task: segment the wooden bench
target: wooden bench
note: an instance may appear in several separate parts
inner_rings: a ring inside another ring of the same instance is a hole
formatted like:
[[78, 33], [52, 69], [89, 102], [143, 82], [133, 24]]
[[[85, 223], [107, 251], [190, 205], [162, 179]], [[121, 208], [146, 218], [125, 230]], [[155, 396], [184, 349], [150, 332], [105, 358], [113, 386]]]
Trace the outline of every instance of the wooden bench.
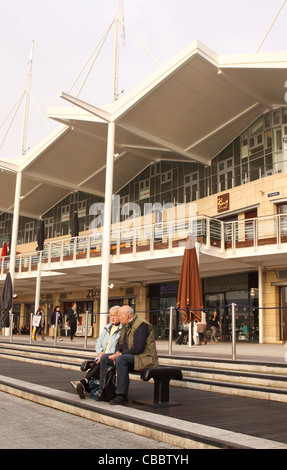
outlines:
[[[170, 380], [182, 380], [183, 377], [181, 369], [175, 367], [171, 367], [161, 366], [163, 367], [149, 368], [145, 369], [139, 372], [135, 371], [132, 371], [133, 374], [140, 374], [141, 380], [145, 381], [154, 380], [154, 390], [153, 405], [162, 405], [166, 406], [170, 404], [169, 398], [169, 394]], [[89, 360], [85, 360], [81, 365], [81, 371], [87, 371], [91, 368], [95, 361]]]

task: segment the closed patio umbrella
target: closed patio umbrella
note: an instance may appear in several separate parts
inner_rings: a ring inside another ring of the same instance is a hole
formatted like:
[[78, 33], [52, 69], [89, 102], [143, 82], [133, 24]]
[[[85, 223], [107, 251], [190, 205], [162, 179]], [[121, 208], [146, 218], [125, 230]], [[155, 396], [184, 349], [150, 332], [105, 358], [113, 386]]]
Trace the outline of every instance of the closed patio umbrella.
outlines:
[[8, 255], [8, 253], [7, 242], [4, 242], [3, 245], [1, 253], [1, 257], [0, 259], [1, 259], [6, 256]]
[[197, 255], [193, 236], [190, 234], [187, 239], [183, 258], [179, 283], [177, 302], [177, 308], [182, 315], [182, 323], [188, 322], [189, 323], [195, 319], [201, 322], [201, 310], [203, 306], [202, 297], [201, 280], [200, 282], [199, 269]]
[[11, 276], [9, 271], [6, 276], [5, 281], [2, 292], [1, 303], [1, 323], [2, 327], [8, 328], [10, 324], [9, 315], [9, 313], [12, 307], [12, 298], [13, 290]]
[[74, 211], [72, 223], [71, 237], [78, 237], [79, 235], [79, 222], [78, 215], [77, 211]]
[[37, 241], [38, 245], [36, 249], [36, 251], [41, 251], [44, 249], [45, 233], [45, 223], [43, 219], [40, 221], [40, 225], [37, 236]]

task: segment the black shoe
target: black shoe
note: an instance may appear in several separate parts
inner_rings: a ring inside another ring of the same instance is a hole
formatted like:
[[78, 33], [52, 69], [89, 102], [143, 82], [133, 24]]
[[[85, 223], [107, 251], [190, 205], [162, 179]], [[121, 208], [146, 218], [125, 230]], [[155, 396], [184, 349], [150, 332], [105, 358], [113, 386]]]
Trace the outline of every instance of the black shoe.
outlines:
[[82, 383], [80, 381], [72, 382], [74, 381], [70, 382], [72, 386], [77, 392], [80, 398], [83, 399], [85, 398], [85, 389]]
[[126, 395], [115, 395], [117, 396], [113, 399], [109, 401], [109, 404], [114, 405], [123, 405], [128, 403], [128, 400]]

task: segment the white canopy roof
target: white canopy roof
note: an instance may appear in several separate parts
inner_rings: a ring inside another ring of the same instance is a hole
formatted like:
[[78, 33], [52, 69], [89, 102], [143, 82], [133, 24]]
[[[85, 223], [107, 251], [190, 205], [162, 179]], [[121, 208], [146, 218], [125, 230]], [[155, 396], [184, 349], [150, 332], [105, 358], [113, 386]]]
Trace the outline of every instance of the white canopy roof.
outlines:
[[285, 88], [287, 61], [287, 52], [226, 56], [217, 55], [197, 40], [189, 46], [129, 93], [118, 100], [100, 108], [63, 94], [63, 98], [76, 105], [49, 109], [48, 116], [62, 124], [37, 146], [12, 162], [0, 160], [0, 209], [6, 212], [13, 211], [15, 179], [17, 171], [22, 171], [23, 177], [20, 214], [38, 218], [72, 191], [77, 190], [104, 197], [107, 144], [107, 122], [116, 122], [114, 177], [114, 193], [116, 193], [148, 165], [161, 160], [196, 162], [209, 166], [212, 159], [263, 113], [285, 105]]

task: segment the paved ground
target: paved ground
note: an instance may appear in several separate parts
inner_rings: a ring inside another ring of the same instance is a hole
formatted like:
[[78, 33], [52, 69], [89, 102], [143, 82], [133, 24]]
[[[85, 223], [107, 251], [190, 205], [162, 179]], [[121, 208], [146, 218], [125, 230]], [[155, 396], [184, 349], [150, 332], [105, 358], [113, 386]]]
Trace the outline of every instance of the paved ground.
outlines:
[[[141, 382], [131, 382], [130, 395], [130, 404], [126, 407], [112, 407], [108, 404], [99, 405], [89, 398], [81, 401], [70, 386], [70, 380], [82, 377], [83, 373], [26, 363], [0, 358], [0, 383], [18, 383], [26, 389], [35, 390], [52, 397], [58, 396], [77, 407], [89, 407], [111, 416], [119, 415], [122, 420], [133, 418], [136, 424], [154, 422], [159, 430], [167, 429], [190, 434], [201, 435], [207, 440], [216, 442], [218, 438], [234, 446], [251, 446], [256, 449], [277, 448], [287, 448], [287, 404], [283, 403], [181, 388], [171, 387], [171, 401], [181, 402], [181, 406], [153, 409], [133, 402], [152, 399], [153, 389], [152, 384]], [[20, 446], [36, 446], [30, 448], [61, 448], [70, 449], [69, 439], [76, 435], [78, 440], [78, 448], [87, 448], [108, 449], [106, 440], [119, 436], [130, 446], [125, 449], [170, 449], [171, 445], [160, 444], [150, 441], [143, 440], [133, 433], [130, 437], [125, 431], [109, 428], [105, 430], [97, 423], [38, 405], [1, 393], [0, 402], [1, 421], [0, 426], [1, 448], [23, 448]], [[237, 360], [287, 364], [285, 358], [286, 350], [285, 345], [268, 345], [238, 344], [236, 352]], [[231, 345], [218, 343], [204, 346], [184, 346], [172, 345], [171, 356], [206, 357], [232, 359]], [[170, 353], [167, 342], [160, 342], [157, 349], [160, 355]], [[82, 346], [82, 339], [77, 339], [75, 343], [63, 342], [58, 344], [78, 349]], [[101, 436], [97, 442], [97, 436], [90, 437], [88, 443], [86, 437], [91, 432]], [[4, 431], [2, 416], [6, 416]], [[93, 348], [93, 339], [89, 343], [89, 348]], [[63, 439], [59, 443], [59, 435], [63, 435]], [[48, 341], [44, 343], [53, 345], [53, 341]], [[6, 426], [9, 431], [6, 435]]]
[[99, 449], [109, 450], [112, 449], [123, 449], [123, 444], [125, 449], [179, 449], [173, 446], [124, 431], [83, 418], [25, 400], [0, 391], [0, 449]]

